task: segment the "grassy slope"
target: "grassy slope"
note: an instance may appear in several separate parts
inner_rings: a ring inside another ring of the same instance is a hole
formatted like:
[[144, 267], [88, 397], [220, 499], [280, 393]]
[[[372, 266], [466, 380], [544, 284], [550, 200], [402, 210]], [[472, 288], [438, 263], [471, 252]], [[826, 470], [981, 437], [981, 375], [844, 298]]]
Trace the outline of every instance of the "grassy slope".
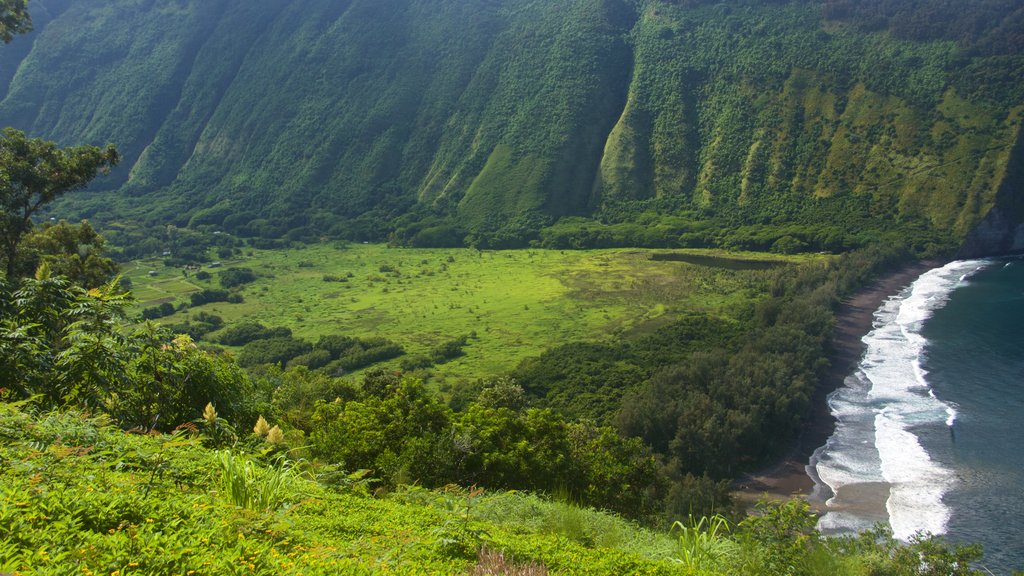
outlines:
[[[465, 349], [466, 355], [436, 368], [437, 375], [453, 381], [490, 377], [510, 370], [522, 359], [568, 341], [599, 341], [648, 330], [686, 311], [705, 312], [726, 318], [734, 317], [742, 305], [759, 296], [758, 272], [729, 270], [675, 261], [651, 261], [651, 251], [621, 250], [571, 251], [532, 250], [483, 252], [467, 249], [390, 249], [380, 245], [354, 245], [341, 249], [323, 245], [283, 251], [253, 251], [252, 255], [225, 265], [251, 267], [261, 278], [244, 288], [244, 304], [216, 303], [192, 309], [220, 314], [228, 323], [244, 319], [291, 327], [296, 335], [313, 341], [322, 334], [381, 335], [401, 343], [409, 353], [420, 353], [452, 338], [476, 333]], [[157, 262], [134, 262], [125, 268], [140, 306], [153, 306], [165, 301], [187, 301], [189, 292], [217, 285], [216, 269], [212, 279], [203, 283]], [[323, 276], [347, 277], [346, 282], [325, 282]], [[166, 321], [179, 323], [186, 313], [179, 313]], [[381, 266], [394, 268], [397, 272], [381, 272]], [[159, 271], [155, 278], [148, 275], [150, 270]]]
[[0, 571], [21, 574], [274, 574], [463, 574], [473, 565], [477, 547], [483, 543], [521, 561], [541, 561], [555, 574], [673, 574], [668, 539], [611, 516], [550, 503], [524, 494], [471, 495], [466, 492], [429, 493], [413, 490], [395, 497], [376, 499], [351, 490], [341, 493], [326, 489], [302, 474], [289, 475], [277, 493], [281, 503], [264, 512], [235, 507], [220, 481], [222, 473], [215, 451], [202, 448], [196, 439], [129, 435], [75, 412], [34, 417], [5, 403], [0, 408], [0, 523]]
[[[75, 411], [35, 413], [14, 404], [0, 404], [0, 548], [0, 572], [29, 575], [212, 575], [457, 574], [668, 575], [675, 574], [767, 576], [785, 573], [812, 576], [916, 575], [929, 569], [936, 573], [981, 574], [967, 569], [939, 542], [929, 541], [901, 550], [883, 533], [867, 534], [858, 540], [819, 538], [807, 509], [793, 502], [742, 522], [732, 535], [718, 522], [694, 524], [669, 534], [643, 529], [614, 516], [517, 492], [498, 493], [452, 487], [437, 492], [411, 488], [373, 498], [358, 479], [321, 476], [314, 481], [315, 468], [302, 461], [283, 467], [271, 463], [266, 444], [251, 436], [229, 450], [204, 448], [201, 435], [131, 435], [110, 426], [104, 419]], [[502, 556], [498, 562], [477, 555], [481, 548]], [[264, 494], [258, 501], [244, 495]]]
[[124, 165], [101, 185], [120, 193], [78, 199], [79, 215], [106, 216], [132, 208], [141, 220], [184, 224], [201, 208], [219, 205], [228, 212], [278, 221], [278, 231], [313, 224], [323, 230], [398, 197], [458, 214], [463, 225], [494, 229], [528, 210], [554, 215], [589, 213], [606, 201], [671, 197], [682, 208], [709, 207], [746, 221], [846, 221], [852, 213], [871, 219], [919, 219], [961, 236], [989, 209], [1009, 159], [1007, 147], [1020, 123], [1021, 84], [1002, 71], [1021, 57], [972, 55], [948, 41], [913, 42], [822, 20], [816, 4], [746, 2], [733, 7], [613, 0], [576, 0], [566, 3], [397, 0], [310, 1], [299, 7], [277, 0], [244, 7], [220, 0], [179, 2], [119, 0], [99, 6], [78, 0], [42, 25], [31, 51], [3, 49], [10, 66], [20, 64], [0, 105], [0, 121], [66, 143], [115, 141], [126, 155]]

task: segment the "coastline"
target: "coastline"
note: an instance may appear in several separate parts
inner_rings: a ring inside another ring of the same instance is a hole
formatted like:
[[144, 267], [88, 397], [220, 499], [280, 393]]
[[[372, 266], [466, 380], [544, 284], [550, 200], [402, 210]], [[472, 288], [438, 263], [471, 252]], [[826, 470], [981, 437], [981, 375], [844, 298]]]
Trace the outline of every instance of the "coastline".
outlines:
[[[897, 294], [927, 271], [945, 265], [945, 260], [927, 260], [909, 263], [898, 270], [885, 274], [844, 301], [835, 312], [835, 326], [829, 356], [830, 367], [827, 374], [817, 387], [812, 398], [812, 413], [800, 436], [788, 454], [775, 464], [737, 479], [733, 484], [733, 495], [739, 503], [749, 506], [764, 498], [771, 500], [787, 500], [793, 497], [809, 497], [816, 486], [806, 469], [812, 454], [827, 441], [834, 431], [836, 421], [827, 403], [828, 396], [844, 384], [846, 377], [852, 373], [860, 361], [865, 349], [862, 338], [873, 329], [874, 314], [888, 298]], [[811, 502], [812, 508], [820, 508], [825, 502]]]

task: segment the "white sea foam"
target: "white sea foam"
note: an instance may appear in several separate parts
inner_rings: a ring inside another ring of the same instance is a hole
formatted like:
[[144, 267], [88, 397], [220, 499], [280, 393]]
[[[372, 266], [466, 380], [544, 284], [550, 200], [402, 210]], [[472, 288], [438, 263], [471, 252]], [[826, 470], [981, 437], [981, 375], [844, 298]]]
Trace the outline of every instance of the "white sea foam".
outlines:
[[946, 402], [947, 406], [947, 411], [946, 426], [951, 428], [955, 425], [958, 414], [956, 410], [957, 404], [950, 402]]
[[932, 461], [914, 434], [907, 429], [900, 414], [880, 414], [876, 415], [876, 431], [877, 445], [881, 458], [882, 475], [890, 485], [889, 497], [885, 505], [894, 537], [905, 540], [918, 531], [940, 534], [944, 533], [949, 516], [949, 511], [942, 501], [943, 496], [953, 483], [954, 477], [950, 470]]
[[945, 532], [950, 513], [941, 500], [955, 480], [952, 472], [929, 457], [914, 432], [914, 427], [941, 424], [952, 426], [956, 419], [955, 407], [936, 398], [930, 389], [922, 362], [927, 341], [921, 334], [922, 326], [934, 311], [944, 306], [951, 293], [988, 263], [984, 261], [959, 261], [925, 273], [910, 288], [887, 300], [875, 314], [874, 329], [862, 339], [867, 347], [856, 373], [847, 379], [846, 385], [831, 396], [828, 403], [837, 419], [836, 432], [811, 460], [817, 476], [833, 493], [826, 506], [836, 511], [824, 514], [819, 527], [830, 532], [855, 531], [863, 528], [864, 520], [846, 510], [839, 489], [848, 484], [883, 483], [889, 486], [888, 497], [884, 504], [895, 536], [905, 540], [920, 530], [940, 534]]

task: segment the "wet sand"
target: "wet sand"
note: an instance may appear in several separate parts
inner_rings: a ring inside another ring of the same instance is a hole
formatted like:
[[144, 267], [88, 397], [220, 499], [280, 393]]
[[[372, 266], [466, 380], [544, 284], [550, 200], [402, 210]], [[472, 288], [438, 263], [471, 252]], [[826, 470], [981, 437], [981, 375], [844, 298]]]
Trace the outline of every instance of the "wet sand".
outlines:
[[[889, 297], [897, 294], [928, 270], [942, 266], [945, 262], [930, 260], [910, 264], [895, 272], [884, 275], [843, 302], [835, 313], [835, 325], [829, 359], [831, 367], [826, 377], [819, 385], [813, 397], [813, 412], [795, 446], [783, 460], [763, 470], [744, 476], [734, 482], [734, 496], [741, 502], [752, 504], [762, 498], [784, 500], [796, 496], [810, 497], [815, 486], [806, 468], [814, 451], [825, 444], [834, 431], [835, 422], [827, 403], [827, 396], [842, 385], [846, 377], [853, 373], [864, 352], [862, 338], [872, 330], [874, 314]], [[819, 508], [824, 505], [824, 498], [811, 498], [812, 507]]]

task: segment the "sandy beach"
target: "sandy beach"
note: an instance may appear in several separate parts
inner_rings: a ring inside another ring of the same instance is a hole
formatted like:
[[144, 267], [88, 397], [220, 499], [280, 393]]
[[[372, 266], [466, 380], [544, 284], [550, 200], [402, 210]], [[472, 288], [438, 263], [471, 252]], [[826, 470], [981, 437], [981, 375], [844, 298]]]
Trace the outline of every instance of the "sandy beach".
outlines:
[[[810, 496], [814, 488], [814, 483], [805, 470], [812, 453], [825, 443], [834, 431], [835, 422], [827, 403], [828, 395], [842, 385], [846, 377], [854, 371], [864, 352], [863, 336], [872, 330], [874, 314], [889, 297], [897, 294], [928, 270], [941, 266], [944, 262], [931, 260], [912, 263], [895, 272], [884, 275], [842, 303], [836, 312], [829, 372], [814, 394], [812, 415], [796, 444], [783, 460], [767, 468], [734, 481], [734, 495], [739, 501], [751, 504], [764, 497], [771, 499], [788, 499], [794, 496]], [[812, 501], [812, 506], [820, 506], [824, 503]]]

